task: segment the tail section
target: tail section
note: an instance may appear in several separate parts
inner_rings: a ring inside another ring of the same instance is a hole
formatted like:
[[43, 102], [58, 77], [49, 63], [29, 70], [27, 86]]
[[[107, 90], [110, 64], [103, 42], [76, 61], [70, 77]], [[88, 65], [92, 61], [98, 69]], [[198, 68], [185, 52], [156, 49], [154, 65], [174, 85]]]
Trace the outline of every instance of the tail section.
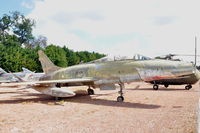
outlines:
[[22, 67], [23, 73], [33, 73], [33, 72], [26, 68]]
[[41, 61], [42, 68], [44, 73], [50, 73], [55, 71], [61, 69], [60, 67], [54, 65], [52, 62], [46, 55], [42, 50], [40, 50], [38, 51], [39, 59], [40, 63]]
[[0, 69], [0, 75], [3, 74], [8, 73], [6, 71], [1, 68]]

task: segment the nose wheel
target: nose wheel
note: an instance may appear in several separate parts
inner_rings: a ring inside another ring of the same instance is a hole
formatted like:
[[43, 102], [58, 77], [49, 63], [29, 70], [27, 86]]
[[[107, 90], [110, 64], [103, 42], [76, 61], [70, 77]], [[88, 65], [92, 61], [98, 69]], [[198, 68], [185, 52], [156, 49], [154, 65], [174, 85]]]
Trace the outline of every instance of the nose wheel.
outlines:
[[87, 90], [89, 96], [90, 95], [94, 95], [94, 90], [89, 87]]
[[122, 96], [118, 96], [117, 99], [118, 102], [123, 102], [124, 101], [124, 97]]
[[117, 101], [119, 102], [123, 102], [124, 100], [123, 94], [124, 84], [122, 83], [118, 84], [120, 85], [120, 91], [119, 92], [120, 96], [117, 97]]
[[186, 85], [185, 88], [186, 90], [190, 90], [192, 87], [192, 85], [188, 84], [190, 85]]

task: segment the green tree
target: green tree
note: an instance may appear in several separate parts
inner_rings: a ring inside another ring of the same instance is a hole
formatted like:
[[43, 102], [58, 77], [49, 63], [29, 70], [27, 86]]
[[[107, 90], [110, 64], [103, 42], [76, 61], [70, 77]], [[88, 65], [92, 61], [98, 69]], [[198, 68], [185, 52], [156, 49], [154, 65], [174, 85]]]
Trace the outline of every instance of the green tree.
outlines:
[[62, 67], [66, 67], [67, 65], [66, 54], [65, 52], [61, 47], [53, 45], [50, 45], [46, 47], [45, 52], [47, 55], [55, 65]]
[[[106, 56], [105, 55], [93, 52], [92, 53], [87, 51], [74, 52], [74, 51], [64, 46], [63, 48], [53, 45], [46, 46], [47, 44], [47, 38], [43, 36], [40, 36], [36, 38], [32, 35], [32, 30], [35, 24], [36, 23], [32, 20], [25, 17], [25, 16], [18, 12], [14, 12], [10, 14], [12, 15], [6, 15], [6, 14], [1, 18], [0, 19], [0, 67], [1, 67], [7, 71], [15, 72], [22, 71], [22, 67], [25, 67], [33, 71], [37, 72], [41, 72], [42, 70], [41, 65], [38, 58], [38, 50], [43, 50], [52, 61], [54, 64], [63, 67], [79, 64], [81, 62], [87, 62], [98, 59], [104, 56]], [[21, 47], [22, 45], [23, 44], [27, 47]]]
[[19, 38], [19, 42], [22, 44], [29, 44], [30, 41], [34, 39], [32, 32], [33, 28], [35, 25], [35, 21], [31, 19], [27, 18], [23, 15], [16, 11], [17, 12], [13, 12], [12, 14], [13, 24], [13, 33], [17, 35]]
[[11, 16], [9, 16], [5, 14], [4, 14], [2, 18], [0, 18], [0, 41], [4, 42], [5, 40], [5, 38], [8, 33], [8, 31], [9, 31], [12, 24]]
[[64, 45], [63, 50], [64, 50], [66, 54], [66, 59], [69, 67], [70, 66], [75, 65], [80, 63], [80, 59], [74, 51], [69, 49], [65, 46]]

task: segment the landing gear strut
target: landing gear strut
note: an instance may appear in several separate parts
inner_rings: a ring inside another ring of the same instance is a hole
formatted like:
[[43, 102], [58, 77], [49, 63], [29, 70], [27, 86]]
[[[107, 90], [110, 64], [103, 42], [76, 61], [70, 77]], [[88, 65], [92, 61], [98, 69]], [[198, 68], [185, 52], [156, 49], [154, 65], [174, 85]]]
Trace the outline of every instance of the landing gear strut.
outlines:
[[90, 85], [88, 89], [87, 88], [88, 95], [94, 95], [94, 90], [90, 88]]
[[165, 88], [168, 88], [169, 85], [168, 84], [164, 84]]
[[185, 88], [186, 90], [190, 90], [192, 87], [192, 85], [190, 84], [188, 85], [186, 85]]
[[64, 98], [60, 97], [55, 97], [55, 100], [58, 101], [62, 100]]
[[156, 84], [154, 84], [153, 87], [154, 90], [158, 90], [159, 86]]
[[57, 82], [56, 87], [61, 88], [61, 84], [59, 82], [58, 84]]
[[120, 85], [120, 91], [119, 92], [120, 96], [117, 97], [117, 101], [119, 102], [123, 102], [124, 100], [123, 94], [124, 84], [122, 83], [118, 84]]

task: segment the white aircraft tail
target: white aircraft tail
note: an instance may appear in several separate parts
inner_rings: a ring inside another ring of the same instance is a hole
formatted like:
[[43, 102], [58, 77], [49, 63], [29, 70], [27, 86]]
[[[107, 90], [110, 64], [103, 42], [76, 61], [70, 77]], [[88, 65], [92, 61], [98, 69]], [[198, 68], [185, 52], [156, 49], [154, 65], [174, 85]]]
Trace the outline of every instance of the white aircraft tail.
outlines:
[[6, 71], [1, 68], [0, 69], [0, 75], [3, 74], [8, 73]]
[[41, 61], [42, 68], [44, 73], [50, 73], [55, 71], [61, 69], [61, 67], [55, 66], [52, 62], [46, 55], [42, 50], [40, 50], [38, 51], [39, 59], [40, 63]]

